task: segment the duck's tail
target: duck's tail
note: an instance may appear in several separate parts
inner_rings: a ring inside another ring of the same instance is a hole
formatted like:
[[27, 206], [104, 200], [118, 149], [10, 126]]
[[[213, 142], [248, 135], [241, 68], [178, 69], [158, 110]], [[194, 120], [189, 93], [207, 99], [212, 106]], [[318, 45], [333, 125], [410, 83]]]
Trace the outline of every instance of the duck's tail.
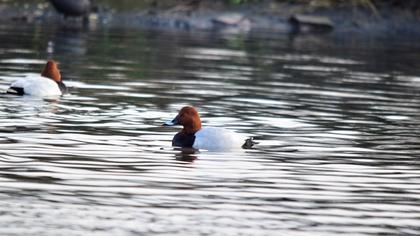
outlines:
[[249, 137], [251, 138], [246, 139], [244, 144], [242, 146], [243, 149], [252, 149], [253, 146], [259, 143], [257, 142], [255, 142], [253, 137]]
[[24, 89], [20, 87], [11, 87], [5, 92], [8, 94], [20, 95], [24, 95]]

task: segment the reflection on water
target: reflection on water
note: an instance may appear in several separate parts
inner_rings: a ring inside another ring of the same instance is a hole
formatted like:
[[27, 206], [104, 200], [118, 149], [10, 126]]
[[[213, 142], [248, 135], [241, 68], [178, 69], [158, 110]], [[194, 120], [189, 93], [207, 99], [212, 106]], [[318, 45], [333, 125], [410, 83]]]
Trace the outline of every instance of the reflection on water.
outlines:
[[[205, 33], [166, 32], [125, 29], [68, 30], [57, 27], [3, 27], [0, 49], [0, 90], [4, 91], [12, 81], [29, 73], [38, 73], [47, 57], [59, 60], [65, 82], [71, 87], [71, 94], [56, 100], [0, 95], [0, 203], [1, 235], [46, 234], [84, 235], [89, 234], [133, 235], [157, 233], [172, 235], [338, 235], [419, 234], [420, 200], [419, 148], [420, 104], [417, 58], [420, 49], [415, 42], [342, 41], [317, 37], [220, 37]], [[180, 107], [187, 104], [197, 106], [206, 125], [221, 126], [254, 136], [260, 144], [253, 150], [224, 153], [172, 149], [170, 145], [177, 128], [161, 127], [162, 122], [174, 116]]]

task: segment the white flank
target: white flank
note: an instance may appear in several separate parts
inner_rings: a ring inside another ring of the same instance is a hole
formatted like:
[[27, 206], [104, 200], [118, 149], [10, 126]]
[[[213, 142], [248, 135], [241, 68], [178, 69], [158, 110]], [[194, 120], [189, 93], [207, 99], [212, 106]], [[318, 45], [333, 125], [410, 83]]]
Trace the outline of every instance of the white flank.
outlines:
[[205, 127], [196, 132], [195, 136], [196, 136], [193, 147], [197, 149], [202, 149], [212, 151], [220, 151], [236, 149], [240, 149], [245, 142], [246, 138], [245, 136], [226, 129], [215, 127]]
[[57, 83], [51, 79], [40, 76], [31, 75], [20, 79], [11, 84], [11, 87], [16, 87], [23, 88], [25, 94], [35, 96], [57, 96], [62, 95], [62, 93]]

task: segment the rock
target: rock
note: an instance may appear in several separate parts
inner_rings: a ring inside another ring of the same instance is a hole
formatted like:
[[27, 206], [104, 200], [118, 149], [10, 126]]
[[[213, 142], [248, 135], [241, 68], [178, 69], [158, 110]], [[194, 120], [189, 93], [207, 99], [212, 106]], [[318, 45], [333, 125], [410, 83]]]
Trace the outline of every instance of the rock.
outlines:
[[325, 33], [329, 32], [333, 30], [334, 26], [333, 22], [327, 17], [320, 16], [316, 16], [304, 15], [297, 14], [290, 17], [289, 22], [292, 26], [292, 32], [297, 33]]
[[250, 20], [243, 15], [238, 13], [228, 13], [214, 17], [211, 21], [213, 22], [215, 28], [235, 28], [241, 31], [246, 31], [250, 30], [251, 26], [251, 24]]
[[213, 19], [213, 21], [221, 24], [230, 25], [236, 25], [238, 24], [246, 18], [241, 14], [237, 13], [229, 13], [231, 14], [226, 14], [218, 16]]
[[50, 1], [56, 10], [66, 16], [86, 16], [90, 11], [90, 0], [50, 0]]

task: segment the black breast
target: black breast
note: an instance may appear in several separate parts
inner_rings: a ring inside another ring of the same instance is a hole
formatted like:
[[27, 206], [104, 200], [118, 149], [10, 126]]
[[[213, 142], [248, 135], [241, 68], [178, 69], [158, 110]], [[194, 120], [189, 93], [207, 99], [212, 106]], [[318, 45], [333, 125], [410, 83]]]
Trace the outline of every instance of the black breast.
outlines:
[[193, 134], [187, 134], [180, 132], [174, 136], [174, 137], [172, 141], [172, 146], [183, 147], [192, 147], [194, 143], [195, 139], [195, 135]]
[[68, 93], [68, 89], [65, 84], [61, 81], [56, 83], [58, 84], [60, 90], [62, 93], [63, 94], [64, 94]]

